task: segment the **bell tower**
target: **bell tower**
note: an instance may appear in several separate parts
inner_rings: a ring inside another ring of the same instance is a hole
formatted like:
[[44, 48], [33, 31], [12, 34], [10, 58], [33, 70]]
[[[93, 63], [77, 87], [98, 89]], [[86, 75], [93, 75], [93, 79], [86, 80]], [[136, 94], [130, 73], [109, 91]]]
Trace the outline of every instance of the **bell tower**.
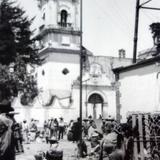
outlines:
[[[41, 90], [46, 93], [52, 95], [48, 95], [48, 97], [53, 95], [57, 97], [64, 95], [66, 93], [65, 97], [71, 94], [71, 90], [73, 82], [78, 78], [79, 74], [79, 64], [80, 42], [80, 5], [79, 0], [38, 0], [38, 5], [40, 12], [39, 17], [39, 21], [40, 25], [39, 25], [37, 37], [39, 45], [41, 49], [39, 54], [42, 58], [45, 57], [45, 61], [42, 66], [38, 67], [37, 74], [38, 85]], [[46, 95], [42, 97], [47, 97]]]
[[39, 18], [40, 24], [39, 28], [38, 29], [38, 33], [37, 37], [39, 40], [39, 44], [41, 48], [41, 49], [48, 48], [60, 49], [60, 50], [64, 49], [69, 50], [79, 50], [80, 36], [80, 19], [79, 0], [38, 0], [38, 5], [40, 12]]

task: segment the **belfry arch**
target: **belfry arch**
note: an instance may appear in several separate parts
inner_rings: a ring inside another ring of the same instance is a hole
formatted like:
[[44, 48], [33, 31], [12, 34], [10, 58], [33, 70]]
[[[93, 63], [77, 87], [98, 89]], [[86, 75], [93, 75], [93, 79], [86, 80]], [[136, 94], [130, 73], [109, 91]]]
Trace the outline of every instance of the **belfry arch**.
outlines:
[[67, 27], [67, 23], [68, 13], [67, 11], [63, 9], [61, 12], [61, 23], [60, 23], [62, 27]]

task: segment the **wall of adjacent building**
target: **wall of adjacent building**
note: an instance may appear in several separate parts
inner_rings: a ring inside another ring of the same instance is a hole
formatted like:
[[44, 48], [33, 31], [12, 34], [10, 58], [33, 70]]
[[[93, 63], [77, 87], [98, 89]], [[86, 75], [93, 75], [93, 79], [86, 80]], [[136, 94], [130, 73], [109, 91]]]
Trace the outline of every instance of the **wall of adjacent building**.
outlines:
[[120, 114], [122, 117], [122, 121], [126, 121], [126, 116], [128, 112], [151, 112], [160, 110], [160, 80], [158, 76], [160, 68], [160, 67], [155, 64], [152, 65], [144, 66], [121, 73], [120, 72], [118, 85], [119, 87], [119, 96], [120, 104], [117, 104], [117, 107], [120, 107]]

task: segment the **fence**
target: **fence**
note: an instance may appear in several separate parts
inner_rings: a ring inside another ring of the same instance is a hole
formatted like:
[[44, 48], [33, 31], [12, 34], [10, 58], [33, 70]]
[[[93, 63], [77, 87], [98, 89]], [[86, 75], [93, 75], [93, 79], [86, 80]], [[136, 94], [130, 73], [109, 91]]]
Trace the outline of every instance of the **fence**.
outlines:
[[132, 135], [134, 145], [133, 146], [133, 155], [132, 160], [160, 160], [160, 113], [152, 113], [154, 114], [148, 113], [131, 113], [130, 116], [129, 116], [132, 127], [133, 134]]

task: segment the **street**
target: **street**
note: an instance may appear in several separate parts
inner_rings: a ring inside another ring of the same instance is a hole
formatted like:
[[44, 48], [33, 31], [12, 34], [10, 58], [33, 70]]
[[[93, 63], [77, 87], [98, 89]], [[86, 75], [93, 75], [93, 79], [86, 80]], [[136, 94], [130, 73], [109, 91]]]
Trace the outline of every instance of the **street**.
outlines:
[[[35, 159], [34, 156], [37, 152], [42, 151], [43, 151], [45, 154], [48, 149], [49, 151], [50, 145], [51, 144], [47, 144], [44, 142], [32, 142], [29, 144], [24, 144], [24, 153], [17, 154], [16, 156], [16, 160], [33, 160]], [[76, 157], [77, 151], [76, 143], [71, 142], [66, 139], [66, 136], [64, 139], [59, 141], [59, 148], [63, 150], [63, 160], [74, 160], [79, 159]], [[89, 146], [89, 144], [86, 145]]]

